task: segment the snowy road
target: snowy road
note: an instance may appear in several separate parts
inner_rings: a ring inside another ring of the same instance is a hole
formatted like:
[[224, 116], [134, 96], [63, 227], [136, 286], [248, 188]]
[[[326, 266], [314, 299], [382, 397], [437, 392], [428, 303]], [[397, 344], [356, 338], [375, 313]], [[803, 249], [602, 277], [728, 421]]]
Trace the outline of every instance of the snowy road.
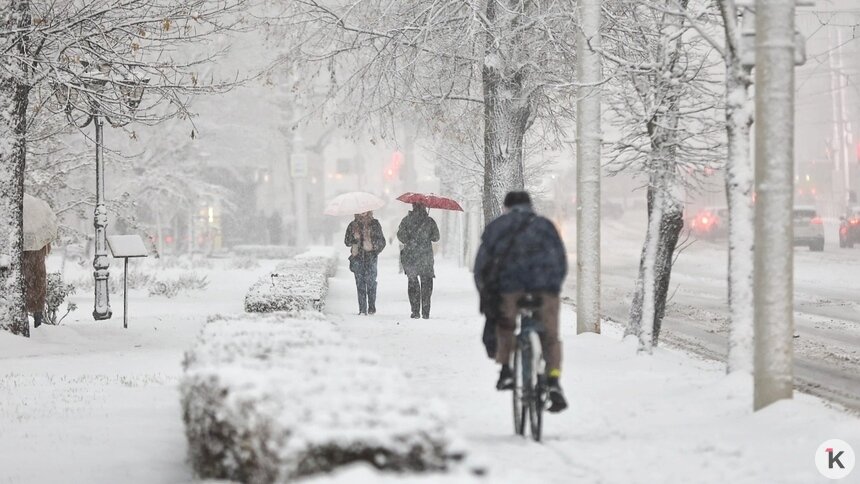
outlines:
[[[860, 411], [860, 250], [839, 249], [830, 236], [824, 253], [814, 253], [805, 248], [795, 249], [795, 323], [799, 338], [795, 339], [795, 375], [797, 388], [834, 401]], [[728, 331], [728, 309], [726, 301], [726, 269], [727, 253], [722, 242], [706, 242], [698, 241], [681, 254], [673, 271], [670, 293], [671, 299], [664, 324], [666, 340], [708, 357], [724, 360]], [[623, 222], [610, 222], [605, 225], [603, 235], [603, 312], [614, 321], [626, 322], [644, 229], [635, 219], [625, 218]], [[575, 276], [568, 279], [567, 297], [575, 299]], [[826, 234], [835, 233], [835, 227]]]

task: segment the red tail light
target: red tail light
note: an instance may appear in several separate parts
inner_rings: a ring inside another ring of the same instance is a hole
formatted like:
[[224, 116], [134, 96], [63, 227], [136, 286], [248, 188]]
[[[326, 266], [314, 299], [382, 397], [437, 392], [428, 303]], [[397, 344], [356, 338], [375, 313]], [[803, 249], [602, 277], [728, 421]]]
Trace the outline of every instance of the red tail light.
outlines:
[[705, 216], [701, 218], [701, 223], [704, 225], [708, 225], [710, 221], [708, 217]]
[[851, 219], [850, 222], [851, 225], [856, 225], [860, 224], [860, 218], [853, 218], [855, 219]]
[[823, 222], [821, 218], [820, 217], [816, 217], [811, 220], [811, 222], [812, 224], [817, 225], [821, 225]]

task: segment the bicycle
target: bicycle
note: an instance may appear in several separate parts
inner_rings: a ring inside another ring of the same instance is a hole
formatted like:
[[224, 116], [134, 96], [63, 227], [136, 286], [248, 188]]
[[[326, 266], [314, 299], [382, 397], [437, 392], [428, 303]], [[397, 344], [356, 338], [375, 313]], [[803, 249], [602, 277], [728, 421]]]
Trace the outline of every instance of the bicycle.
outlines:
[[530, 424], [530, 431], [533, 441], [541, 441], [543, 411], [546, 405], [547, 397], [547, 381], [545, 372], [546, 366], [543, 357], [539, 334], [542, 329], [536, 314], [542, 303], [540, 297], [532, 294], [525, 294], [517, 302], [519, 316], [518, 321], [519, 330], [516, 336], [516, 344], [512, 367], [514, 378], [513, 398], [514, 428], [517, 435], [525, 436], [525, 424], [527, 416]]

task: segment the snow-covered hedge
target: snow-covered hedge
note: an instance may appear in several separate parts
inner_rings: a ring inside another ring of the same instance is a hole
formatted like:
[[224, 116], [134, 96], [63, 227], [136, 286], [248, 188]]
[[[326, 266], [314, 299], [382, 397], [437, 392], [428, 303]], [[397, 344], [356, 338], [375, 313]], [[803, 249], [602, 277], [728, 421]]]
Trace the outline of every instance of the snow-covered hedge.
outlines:
[[185, 371], [181, 386], [183, 414], [193, 467], [200, 477], [228, 479], [256, 483], [281, 482], [301, 476], [328, 471], [351, 462], [367, 462], [381, 469], [404, 470], [439, 470], [447, 467], [457, 451], [447, 425], [446, 413], [437, 403], [413, 397], [399, 372], [381, 366], [376, 357], [345, 342], [333, 325], [317, 313], [293, 314], [278, 313], [269, 315], [244, 315], [230, 318], [218, 317], [207, 324], [183, 362]]
[[247, 256], [262, 259], [288, 259], [294, 257], [302, 251], [295, 247], [279, 245], [238, 245], [232, 247], [232, 251], [238, 256]]
[[269, 312], [280, 311], [323, 310], [328, 287], [327, 279], [334, 274], [336, 263], [335, 253], [330, 249], [315, 249], [302, 254], [277, 266], [274, 271], [257, 281], [249, 290], [245, 299], [245, 311], [250, 312]]

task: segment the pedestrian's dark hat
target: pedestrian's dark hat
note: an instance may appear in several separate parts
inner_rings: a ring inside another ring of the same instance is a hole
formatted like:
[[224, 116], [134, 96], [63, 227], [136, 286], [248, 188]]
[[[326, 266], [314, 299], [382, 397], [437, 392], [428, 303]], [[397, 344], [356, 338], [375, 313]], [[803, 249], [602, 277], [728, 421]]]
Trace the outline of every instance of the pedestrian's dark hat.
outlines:
[[508, 192], [504, 200], [504, 207], [509, 208], [518, 205], [526, 204], [531, 205], [531, 199], [528, 193], [524, 191], [512, 191]]

